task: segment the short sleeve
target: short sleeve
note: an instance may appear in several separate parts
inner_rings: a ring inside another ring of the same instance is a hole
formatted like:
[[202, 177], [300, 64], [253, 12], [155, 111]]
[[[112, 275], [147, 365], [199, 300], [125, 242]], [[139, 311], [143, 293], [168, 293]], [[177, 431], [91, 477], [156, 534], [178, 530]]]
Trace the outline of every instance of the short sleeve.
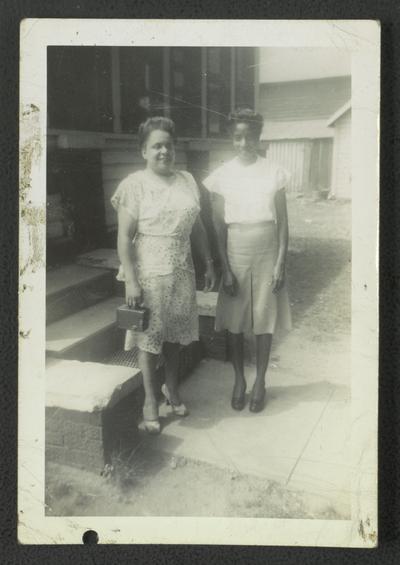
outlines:
[[135, 220], [139, 217], [140, 193], [140, 184], [134, 175], [130, 175], [123, 180], [122, 180], [111, 199], [111, 203], [115, 210], [119, 210], [122, 206]]
[[194, 178], [189, 172], [185, 171], [181, 171], [181, 173], [184, 177], [188, 185], [189, 186], [197, 206], [200, 207], [200, 195], [198, 187], [196, 182]]
[[287, 170], [282, 167], [279, 166], [277, 169], [276, 176], [276, 189], [278, 190], [285, 189], [290, 181], [291, 175]]

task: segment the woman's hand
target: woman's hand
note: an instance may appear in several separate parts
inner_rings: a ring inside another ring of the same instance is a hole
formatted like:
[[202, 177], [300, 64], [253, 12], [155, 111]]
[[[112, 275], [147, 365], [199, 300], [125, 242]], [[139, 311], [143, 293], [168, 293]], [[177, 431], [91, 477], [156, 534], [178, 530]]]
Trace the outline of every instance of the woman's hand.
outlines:
[[215, 273], [212, 261], [208, 261], [205, 273], [205, 285], [203, 290], [204, 292], [208, 292], [213, 289], [214, 285], [215, 285], [216, 279]]
[[275, 265], [275, 266], [272, 279], [273, 293], [277, 293], [278, 292], [283, 288], [285, 281], [285, 264], [280, 262]]
[[238, 284], [236, 278], [232, 272], [231, 270], [227, 270], [223, 272], [222, 277], [223, 289], [227, 294], [231, 296], [235, 296], [237, 293], [238, 288]]
[[126, 297], [126, 304], [131, 308], [135, 306], [140, 306], [143, 302], [143, 292], [141, 287], [137, 281], [126, 281], [125, 285]]

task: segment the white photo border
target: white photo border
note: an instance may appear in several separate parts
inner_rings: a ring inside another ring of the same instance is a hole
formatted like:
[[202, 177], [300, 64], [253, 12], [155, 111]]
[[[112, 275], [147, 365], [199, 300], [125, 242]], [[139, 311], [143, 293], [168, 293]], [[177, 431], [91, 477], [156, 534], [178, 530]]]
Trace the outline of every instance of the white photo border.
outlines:
[[[20, 211], [19, 302], [18, 497], [18, 540], [25, 544], [81, 544], [83, 532], [91, 528], [99, 533], [101, 543], [156, 544], [278, 545], [303, 546], [376, 547], [377, 541], [378, 325], [379, 139], [380, 81], [380, 22], [364, 20], [171, 20], [51, 19], [27, 19], [22, 21], [20, 31]], [[45, 403], [46, 172], [47, 58], [46, 53], [48, 45], [147, 46], [332, 47], [352, 54], [352, 260], [351, 434], [352, 458], [351, 519], [347, 521], [247, 518], [113, 517], [45, 517], [44, 443]]]

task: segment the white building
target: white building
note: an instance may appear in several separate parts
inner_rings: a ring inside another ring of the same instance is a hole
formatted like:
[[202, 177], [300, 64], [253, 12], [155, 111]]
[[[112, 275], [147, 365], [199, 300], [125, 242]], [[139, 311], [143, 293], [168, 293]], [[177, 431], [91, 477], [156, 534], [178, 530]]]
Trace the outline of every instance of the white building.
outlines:
[[[339, 123], [340, 134], [334, 126], [336, 113], [347, 103], [351, 96], [350, 60], [347, 53], [328, 48], [311, 49], [307, 48], [262, 48], [259, 55], [260, 67], [259, 73], [260, 87], [258, 104], [265, 121], [262, 139], [267, 142], [267, 158], [278, 162], [287, 168], [293, 174], [287, 191], [295, 193], [327, 195], [333, 193], [338, 197], [350, 197], [350, 184], [345, 190], [341, 180], [341, 187], [338, 191], [335, 183], [342, 177], [348, 175], [346, 167], [350, 168], [349, 141], [346, 146], [346, 136], [350, 137], [350, 115], [346, 115], [347, 129]], [[340, 142], [341, 147], [335, 147]], [[341, 157], [334, 157], [340, 153]]]
[[349, 100], [329, 119], [327, 125], [334, 130], [334, 135], [332, 175], [331, 191], [332, 195], [338, 198], [351, 198], [351, 103]]

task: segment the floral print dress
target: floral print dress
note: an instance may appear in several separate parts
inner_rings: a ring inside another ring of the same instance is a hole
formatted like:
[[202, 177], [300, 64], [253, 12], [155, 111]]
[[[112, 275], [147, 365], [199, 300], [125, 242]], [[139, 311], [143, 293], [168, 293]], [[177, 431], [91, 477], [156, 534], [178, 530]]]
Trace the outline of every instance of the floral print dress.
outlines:
[[[143, 290], [144, 304], [149, 310], [149, 326], [145, 332], [126, 331], [125, 349], [129, 350], [136, 345], [142, 350], [156, 354], [161, 353], [163, 341], [186, 345], [199, 339], [194, 267], [191, 254], [190, 235], [193, 225], [200, 210], [198, 188], [192, 176], [187, 171], [175, 171], [172, 176], [164, 179], [147, 169], [130, 174], [120, 184], [111, 200], [113, 207], [117, 210], [122, 206], [137, 222], [137, 231], [132, 244], [135, 271], [139, 282]], [[124, 280], [122, 265], [117, 276], [118, 280]]]

